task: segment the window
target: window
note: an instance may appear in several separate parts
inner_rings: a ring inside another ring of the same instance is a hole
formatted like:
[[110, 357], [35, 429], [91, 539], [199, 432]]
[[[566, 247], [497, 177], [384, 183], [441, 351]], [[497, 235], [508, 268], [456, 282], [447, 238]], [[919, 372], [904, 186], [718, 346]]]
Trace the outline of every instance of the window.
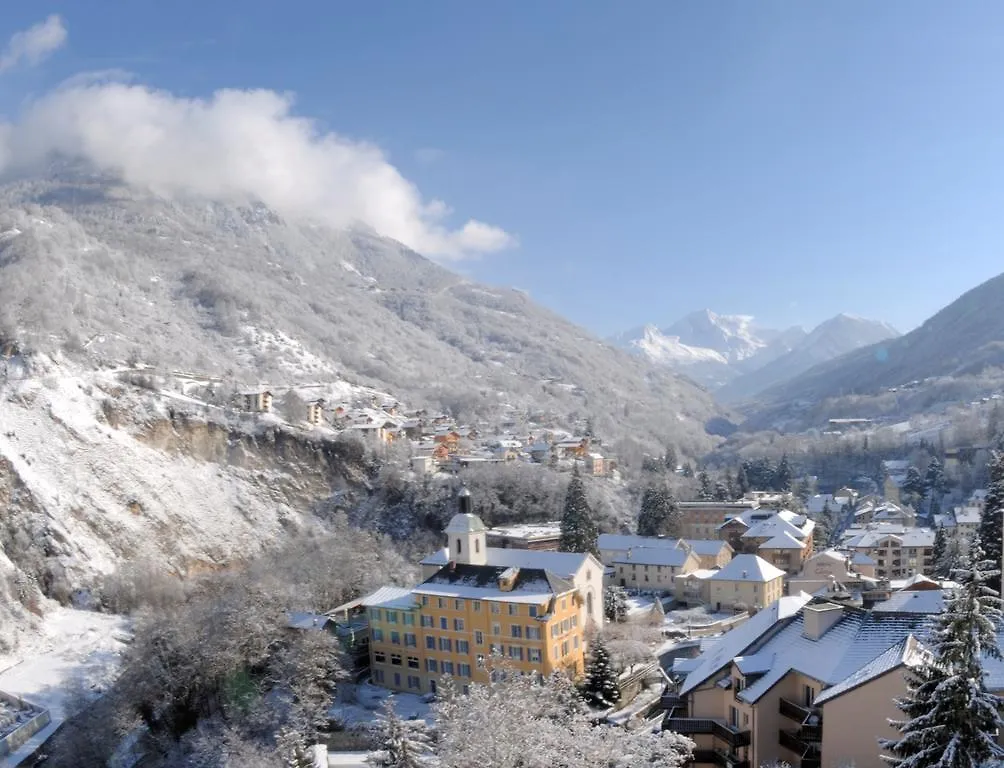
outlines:
[[458, 555], [462, 553], [462, 541], [459, 537], [456, 540], [456, 550]]
[[426, 636], [426, 648], [429, 650], [435, 650], [436, 646], [436, 638], [433, 636]]
[[478, 553], [480, 552], [480, 542], [479, 538], [474, 540], [475, 548], [475, 552]]
[[400, 673], [395, 672], [394, 675], [394, 684], [396, 687], [400, 687], [401, 683], [401, 677]]
[[483, 632], [479, 631], [475, 631], [474, 636], [474, 641], [476, 645], [484, 645], [484, 637]]
[[421, 682], [420, 677], [408, 675], [408, 688], [420, 690], [421, 688]]
[[405, 633], [404, 638], [406, 647], [417, 647], [417, 636], [413, 633]]
[[492, 623], [492, 633], [495, 637], [501, 635], [501, 623]]
[[476, 663], [478, 668], [484, 668], [485, 664], [485, 656], [482, 654], [478, 654], [476, 658]]
[[396, 611], [389, 611], [389, 609], [386, 613], [386, 619], [388, 623], [396, 624], [398, 621], [398, 615]]
[[567, 599], [563, 598], [561, 602], [561, 609], [566, 611], [567, 607]]
[[400, 633], [396, 631], [391, 631], [391, 643], [395, 645], [401, 645], [401, 640]]
[[423, 606], [427, 606], [428, 604], [428, 596], [424, 595], [421, 598], [421, 602]]
[[519, 646], [509, 646], [508, 650], [510, 658], [517, 660], [522, 661], [524, 656], [523, 648]]
[[373, 628], [372, 633], [374, 642], [382, 642], [384, 638], [382, 630], [378, 628]]
[[440, 629], [443, 630], [447, 630], [448, 628], [448, 619], [445, 617], [440, 617]]
[[386, 654], [383, 652], [374, 652], [374, 663], [386, 663]]
[[455, 610], [460, 611], [464, 610], [464, 601], [461, 599], [456, 599], [454, 602], [454, 606]]
[[452, 675], [454, 670], [453, 667], [453, 662], [449, 661], [444, 661], [441, 663], [442, 673], [445, 675]]
[[443, 610], [446, 606], [446, 602], [444, 598], [438, 598], [438, 607]]
[[564, 619], [561, 623], [561, 633], [563, 634], [569, 631], [570, 625], [570, 619]]
[[501, 655], [503, 651], [503, 646], [499, 644], [492, 643], [490, 647], [490, 653], [493, 655], [497, 654]]
[[578, 626], [578, 617], [577, 615], [573, 615], [570, 620], [570, 626], [574, 628]]
[[511, 636], [514, 638], [522, 638], [522, 625], [511, 625]]
[[391, 654], [390, 660], [392, 665], [398, 666], [402, 666], [402, 658], [400, 654]]
[[436, 659], [431, 658], [426, 660], [426, 671], [432, 673], [438, 673], [438, 663]]
[[553, 649], [553, 657], [556, 658], [560, 658], [559, 648], [558, 644], [554, 644]]
[[539, 627], [533, 626], [526, 626], [526, 638], [529, 640], [541, 640], [541, 632]]
[[573, 647], [574, 649], [578, 649], [580, 644], [580, 640], [578, 636], [577, 635], [573, 637]]
[[439, 640], [439, 651], [452, 652], [452, 640], [449, 638], [445, 638], [441, 637]]
[[420, 623], [422, 627], [430, 628], [434, 626], [434, 618], [430, 615], [422, 615]]
[[457, 653], [462, 654], [469, 654], [469, 641], [465, 640], [457, 640], [456, 645], [456, 649]]
[[457, 671], [459, 676], [468, 678], [472, 678], [472, 670], [470, 665], [462, 663], [457, 665]]
[[373, 608], [375, 609], [371, 609], [371, 620], [377, 622], [381, 620], [381, 610], [377, 608]]
[[491, 605], [491, 614], [497, 614], [501, 613], [501, 607], [499, 603], [493, 602]]
[[412, 669], [420, 669], [420, 663], [418, 657], [409, 656], [407, 659], [407, 666]]
[[476, 600], [472, 602], [474, 612], [480, 612], [481, 610], [481, 601], [477, 600]]
[[532, 663], [541, 663], [541, 650], [534, 648], [529, 648], [528, 651], [528, 661]]
[[378, 683], [383, 683], [385, 680], [385, 675], [383, 670], [377, 669], [372, 671], [373, 680]]
[[551, 638], [555, 638], [559, 636], [561, 631], [560, 625], [559, 623], [555, 623], [551, 625]]
[[530, 605], [529, 608], [529, 616], [532, 617], [537, 617], [538, 613], [538, 606], [534, 605]]
[[453, 625], [454, 631], [459, 632], [464, 632], [464, 619], [454, 619]]
[[569, 644], [567, 640], [562, 642], [561, 647], [561, 655], [564, 656], [568, 655], [569, 651]]
[[403, 624], [407, 626], [414, 626], [415, 622], [415, 618], [414, 614], [410, 613], [404, 613], [403, 616]]
[[729, 709], [729, 724], [734, 728], [738, 728], [739, 723], [738, 712], [737, 708], [730, 706]]
[[511, 602], [508, 606], [508, 613], [511, 617], [519, 614], [519, 605]]
[[811, 707], [816, 695], [815, 689], [813, 687], [808, 685], [803, 685], [803, 704], [807, 707]]

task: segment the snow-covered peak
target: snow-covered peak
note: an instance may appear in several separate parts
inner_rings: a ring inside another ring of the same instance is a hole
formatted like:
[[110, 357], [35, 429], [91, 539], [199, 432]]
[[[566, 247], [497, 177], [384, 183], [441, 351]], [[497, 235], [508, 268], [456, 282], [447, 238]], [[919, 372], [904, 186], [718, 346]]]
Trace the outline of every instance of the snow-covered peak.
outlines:
[[664, 335], [678, 337], [680, 341], [689, 346], [706, 348], [715, 351], [729, 362], [735, 362], [751, 358], [760, 350], [768, 345], [768, 341], [754, 324], [754, 317], [747, 315], [722, 315], [706, 309], [690, 314], [663, 330]]

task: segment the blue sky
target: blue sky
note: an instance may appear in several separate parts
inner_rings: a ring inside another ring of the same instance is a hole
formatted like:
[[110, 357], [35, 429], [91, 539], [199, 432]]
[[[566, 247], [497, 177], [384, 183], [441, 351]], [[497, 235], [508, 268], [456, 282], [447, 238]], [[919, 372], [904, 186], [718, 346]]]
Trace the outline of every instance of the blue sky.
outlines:
[[999, 82], [1004, 66], [1004, 5], [992, 2], [773, 3], [669, 2], [598, 3], [551, 0], [546, 3], [142, 2], [76, 0], [47, 6], [19, 4], [7, 7], [0, 31], [5, 38], [53, 13], [61, 14], [69, 31], [68, 43], [39, 66], [15, 68], [0, 79], [0, 108], [9, 117], [74, 73], [108, 69], [127, 70], [139, 82], [181, 97], [206, 98], [219, 88], [262, 88], [295, 93], [295, 114], [316, 118], [323, 129], [380, 146], [394, 166], [429, 199], [444, 199], [453, 209], [452, 226], [474, 217], [515, 236], [520, 245], [450, 265], [479, 280], [522, 288], [556, 311], [602, 335], [648, 322], [665, 324], [698, 307], [752, 314], [768, 325], [813, 324], [841, 311], [883, 319], [906, 331], [961, 293], [1003, 270], [1004, 108]]

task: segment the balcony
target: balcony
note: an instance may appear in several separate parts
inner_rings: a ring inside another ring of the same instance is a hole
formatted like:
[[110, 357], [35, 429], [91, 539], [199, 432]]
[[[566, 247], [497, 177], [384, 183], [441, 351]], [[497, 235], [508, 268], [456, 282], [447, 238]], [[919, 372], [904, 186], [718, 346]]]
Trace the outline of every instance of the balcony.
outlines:
[[790, 700], [782, 697], [779, 704], [779, 710], [781, 715], [801, 725], [814, 715], [818, 716], [818, 712], [810, 708]]
[[818, 745], [810, 743], [800, 738], [799, 734], [781, 730], [779, 733], [779, 744], [797, 755], [800, 759], [799, 768], [809, 768], [812, 763], [818, 768], [821, 758], [821, 754]]
[[696, 749], [693, 754], [693, 763], [700, 764], [710, 764], [718, 766], [721, 768], [749, 768], [749, 761], [729, 752], [722, 750], [706, 750]]
[[663, 729], [673, 731], [683, 735], [710, 734], [716, 738], [727, 743], [730, 747], [734, 748], [751, 745], [751, 733], [748, 729], [742, 731], [735, 727], [728, 725], [724, 719], [704, 718], [668, 718], [663, 721]]

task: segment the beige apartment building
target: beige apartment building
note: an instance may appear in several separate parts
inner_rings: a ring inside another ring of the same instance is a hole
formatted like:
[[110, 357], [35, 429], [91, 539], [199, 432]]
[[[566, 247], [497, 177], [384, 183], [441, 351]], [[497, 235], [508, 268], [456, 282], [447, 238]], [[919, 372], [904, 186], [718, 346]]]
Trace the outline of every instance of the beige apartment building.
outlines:
[[675, 577], [679, 574], [686, 574], [700, 569], [700, 561], [696, 554], [686, 549], [668, 549], [641, 547], [628, 550], [627, 555], [615, 559], [611, 564], [615, 571], [615, 583], [621, 587], [669, 592], [675, 590]]
[[864, 555], [875, 561], [875, 576], [880, 579], [902, 579], [918, 574], [929, 574], [933, 566], [933, 552], [935, 533], [931, 528], [918, 528], [882, 523], [874, 523], [862, 529], [850, 529], [846, 532], [841, 547], [858, 554]]
[[699, 568], [723, 568], [733, 557], [734, 551], [728, 542], [715, 538], [705, 540], [695, 539], [675, 539], [668, 537], [650, 537], [627, 534], [599, 534], [598, 545], [601, 563], [610, 567], [616, 560], [625, 558], [630, 550], [642, 548], [668, 550], [685, 549], [694, 553], [699, 558]]
[[708, 605], [715, 610], [742, 609], [758, 611], [780, 598], [783, 594], [785, 572], [777, 568], [756, 555], [738, 555], [725, 567], [715, 572], [707, 578]]
[[[688, 735], [697, 743], [696, 765], [748, 768], [782, 760], [795, 768], [836, 768], [845, 764], [861, 768], [883, 767], [878, 739], [895, 736], [888, 719], [900, 716], [893, 700], [905, 694], [907, 670], [928, 658], [923, 639], [929, 631], [929, 615], [907, 611], [878, 612], [838, 605], [802, 594], [783, 597], [722, 637], [708, 652], [694, 659], [677, 660], [672, 673], [680, 682], [677, 694], [668, 698], [671, 708], [663, 727]], [[1004, 688], [1004, 662], [987, 659], [984, 665], [988, 687], [997, 693]]]
[[720, 538], [718, 529], [726, 520], [758, 508], [759, 503], [754, 500], [745, 500], [737, 502], [715, 502], [707, 501], [679, 502], [678, 507], [681, 517], [683, 538], [704, 540]]

